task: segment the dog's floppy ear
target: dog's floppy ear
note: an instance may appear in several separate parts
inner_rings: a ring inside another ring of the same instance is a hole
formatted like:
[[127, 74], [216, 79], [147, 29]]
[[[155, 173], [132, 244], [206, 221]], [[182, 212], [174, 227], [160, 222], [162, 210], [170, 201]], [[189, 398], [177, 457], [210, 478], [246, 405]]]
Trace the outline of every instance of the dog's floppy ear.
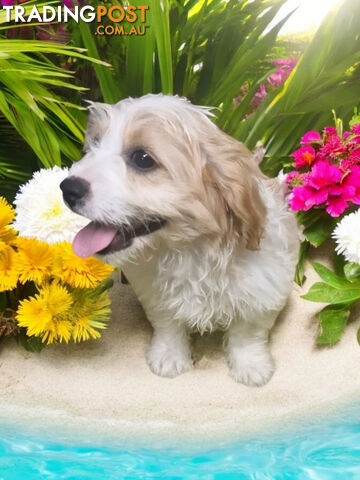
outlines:
[[262, 175], [252, 155], [243, 144], [233, 139], [217, 129], [215, 134], [212, 128], [212, 136], [207, 138], [203, 146], [206, 153], [206, 159], [204, 167], [204, 182], [213, 188], [218, 198], [218, 203], [223, 205], [222, 209], [217, 208], [217, 215], [226, 215], [226, 223], [222, 222], [229, 235], [237, 235], [243, 237], [247, 248], [251, 250], [257, 250], [263, 233], [266, 216], [266, 208], [259, 192], [259, 181]]

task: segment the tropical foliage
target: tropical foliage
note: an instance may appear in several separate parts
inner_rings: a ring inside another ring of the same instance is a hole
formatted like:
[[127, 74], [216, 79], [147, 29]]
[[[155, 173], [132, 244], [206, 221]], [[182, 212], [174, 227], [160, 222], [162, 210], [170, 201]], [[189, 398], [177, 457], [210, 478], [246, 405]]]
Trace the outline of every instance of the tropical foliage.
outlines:
[[[55, 63], [58, 58], [62, 59], [70, 57], [89, 60], [84, 49], [52, 42], [28, 39], [0, 38], [0, 192], [11, 196], [19, 183], [29, 177], [32, 171], [36, 169], [39, 162], [46, 167], [61, 165], [65, 157], [71, 160], [79, 158], [84, 131], [85, 115], [81, 112], [83, 108], [80, 103], [75, 104], [66, 97], [66, 93], [73, 89], [78, 92], [85, 91], [84, 87], [76, 85], [74, 81], [74, 72], [61, 66], [62, 61]], [[3, 10], [0, 14], [0, 23], [3, 33], [7, 27]], [[28, 2], [27, 9], [36, 2]], [[40, 11], [45, 3], [38, 5]], [[103, 63], [92, 58], [94, 63]], [[25, 141], [19, 142], [19, 136]]]

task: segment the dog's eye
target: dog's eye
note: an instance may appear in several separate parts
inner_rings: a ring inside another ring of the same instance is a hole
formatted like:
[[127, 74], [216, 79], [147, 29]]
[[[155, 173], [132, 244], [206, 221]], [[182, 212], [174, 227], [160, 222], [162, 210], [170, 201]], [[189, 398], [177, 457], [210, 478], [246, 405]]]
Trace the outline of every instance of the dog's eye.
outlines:
[[150, 170], [156, 167], [156, 163], [152, 157], [147, 153], [143, 150], [137, 150], [132, 153], [132, 154], [130, 158], [131, 165], [135, 167], [136, 169], [144, 171]]

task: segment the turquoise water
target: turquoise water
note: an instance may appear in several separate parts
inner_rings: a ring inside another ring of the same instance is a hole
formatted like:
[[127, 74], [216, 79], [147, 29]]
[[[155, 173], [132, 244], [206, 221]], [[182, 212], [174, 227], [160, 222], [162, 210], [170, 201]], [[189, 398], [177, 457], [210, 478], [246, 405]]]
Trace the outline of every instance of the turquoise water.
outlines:
[[155, 450], [144, 447], [120, 448], [76, 446], [64, 438], [55, 442], [25, 435], [8, 428], [0, 429], [0, 480], [32, 480], [53, 479], [80, 480], [85, 479], [98, 480], [144, 479], [249, 480], [275, 480], [279, 479], [314, 480], [360, 480], [360, 409], [347, 412], [342, 411], [342, 419], [321, 421], [313, 425], [309, 424], [281, 434], [274, 431], [264, 434], [206, 447], [196, 445], [173, 449], [159, 448]]

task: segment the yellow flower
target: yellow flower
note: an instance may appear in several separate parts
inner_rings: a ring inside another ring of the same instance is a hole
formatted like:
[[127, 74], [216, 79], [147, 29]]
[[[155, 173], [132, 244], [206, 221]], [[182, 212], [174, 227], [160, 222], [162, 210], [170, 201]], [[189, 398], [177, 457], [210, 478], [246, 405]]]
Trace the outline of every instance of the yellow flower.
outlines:
[[5, 199], [5, 198], [0, 196], [0, 244], [6, 243], [11, 244], [15, 239], [17, 234], [15, 230], [8, 225], [14, 220], [15, 211]]
[[114, 268], [93, 257], [85, 258], [77, 257], [73, 252], [71, 244], [66, 242], [62, 242], [54, 246], [57, 252], [55, 264], [53, 270], [54, 275], [63, 282], [75, 288], [91, 288], [95, 287], [101, 282], [105, 280], [113, 272]]
[[15, 215], [15, 211], [13, 207], [12, 208], [8, 202], [7, 202], [5, 198], [0, 196], [0, 229], [4, 227], [9, 225], [13, 220]]
[[110, 306], [111, 302], [107, 292], [98, 293], [95, 289], [88, 289], [84, 290], [80, 289], [73, 289], [72, 294], [74, 299], [74, 303], [72, 309], [72, 314], [74, 325], [72, 335], [73, 341], [78, 342], [92, 338], [99, 338], [101, 335], [98, 329], [105, 329], [107, 325], [106, 323], [111, 313]]
[[91, 338], [96, 339], [101, 337], [100, 332], [91, 326], [88, 316], [77, 319], [77, 320], [73, 328], [72, 335], [73, 341], [78, 342], [88, 340]]
[[39, 297], [45, 300], [47, 304], [47, 308], [53, 316], [62, 316], [65, 314], [70, 312], [70, 308], [73, 304], [73, 300], [72, 296], [69, 292], [66, 287], [55, 282], [46, 285], [39, 290]]
[[71, 334], [73, 326], [71, 321], [65, 320], [59, 321], [54, 321], [49, 324], [47, 329], [42, 338], [43, 343], [52, 344], [55, 340], [60, 342], [65, 341], [67, 344], [71, 338]]
[[0, 292], [13, 289], [17, 286], [18, 279], [17, 253], [9, 246], [1, 242], [0, 245]]
[[27, 333], [29, 336], [33, 335], [41, 337], [43, 342], [51, 345], [55, 340], [69, 342], [73, 326], [70, 318], [73, 299], [71, 295], [65, 287], [56, 283], [51, 283], [38, 290], [40, 292], [34, 296], [24, 300], [20, 304], [16, 316], [19, 326], [27, 328]]
[[35, 239], [31, 239], [18, 237], [16, 244], [18, 249], [19, 280], [23, 283], [27, 281], [32, 281], [40, 285], [50, 276], [53, 263], [53, 254], [50, 246], [44, 242], [41, 242]]
[[17, 313], [17, 319], [19, 326], [27, 328], [27, 335], [32, 336], [32, 335], [39, 336], [43, 335], [47, 330], [52, 321], [52, 314], [47, 308], [47, 304], [45, 300], [38, 295], [31, 297], [20, 302], [20, 304]]

